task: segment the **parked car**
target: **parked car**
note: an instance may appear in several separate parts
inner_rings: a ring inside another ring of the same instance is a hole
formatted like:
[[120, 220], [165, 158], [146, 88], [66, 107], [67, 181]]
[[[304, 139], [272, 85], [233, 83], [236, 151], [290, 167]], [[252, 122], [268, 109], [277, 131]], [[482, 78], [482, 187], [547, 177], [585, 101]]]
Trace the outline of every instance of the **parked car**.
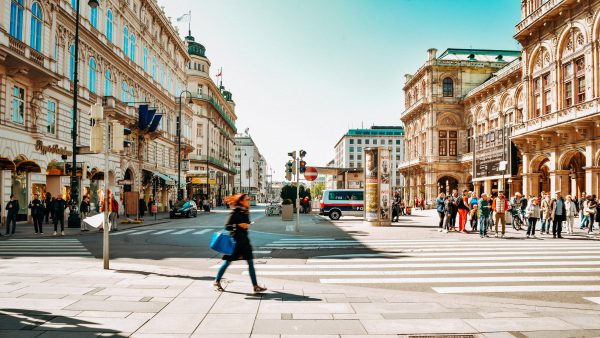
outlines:
[[193, 201], [185, 201], [187, 202], [176, 203], [175, 205], [170, 212], [170, 217], [171, 219], [182, 216], [188, 217], [197, 217], [198, 211], [196, 203]]

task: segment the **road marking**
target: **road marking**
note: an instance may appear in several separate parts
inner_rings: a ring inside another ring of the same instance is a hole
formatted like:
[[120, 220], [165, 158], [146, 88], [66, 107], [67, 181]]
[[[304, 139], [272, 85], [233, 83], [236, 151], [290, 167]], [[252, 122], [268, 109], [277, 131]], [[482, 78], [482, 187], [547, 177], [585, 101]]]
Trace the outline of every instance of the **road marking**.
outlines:
[[110, 232], [108, 233], [112, 236], [116, 236], [130, 233], [137, 231], [138, 230], [124, 230], [126, 231], [121, 231], [114, 233], [116, 232]]
[[[527, 268], [515, 269], [510, 268], [506, 269], [459, 269], [437, 270], [378, 270], [374, 271], [370, 270], [354, 270], [332, 271], [317, 271], [311, 270], [289, 271], [270, 271], [262, 270], [260, 275], [279, 276], [389, 276], [406, 275], [410, 276], [417, 275], [453, 275], [486, 274], [504, 274], [537, 273], [577, 273], [600, 272], [600, 268]], [[243, 274], [249, 274], [246, 270]]]
[[154, 230], [143, 230], [141, 231], [140, 231], [128, 234], [131, 236], [138, 235], [139, 235], [151, 232]]
[[[415, 256], [429, 256], [433, 257], [438, 256], [447, 256], [449, 255], [454, 257], [467, 256], [466, 260], [470, 260], [469, 256], [473, 256], [473, 253], [469, 252], [454, 252], [450, 253], [446, 252], [401, 252], [399, 253], [382, 253], [374, 257], [389, 257], [387, 258], [370, 258], [362, 256], [359, 254], [351, 254], [333, 255], [327, 257], [341, 257], [352, 258], [352, 262], [384, 262], [408, 255]], [[540, 251], [520, 251], [498, 252], [491, 251], [483, 253], [496, 256], [536, 255], [541, 254], [545, 255], [550, 254], [569, 254], [600, 254], [600, 249], [596, 247], [595, 249], [585, 250]], [[307, 259], [307, 263], [319, 262], [321, 263], [348, 262], [348, 259], [322, 258]], [[533, 256], [528, 258], [533, 259], [537, 259], [537, 257]]]
[[153, 233], [153, 235], [158, 235], [168, 233], [177, 229], [166, 229], [168, 230], [164, 230]]
[[214, 229], [205, 229], [192, 233], [195, 235], [201, 235], [211, 231], [214, 231]]
[[600, 285], [524, 285], [522, 286], [480, 286], [458, 287], [433, 287], [432, 289], [438, 293], [448, 294], [461, 293], [507, 293], [514, 292], [518, 293], [531, 292], [579, 292], [600, 291]]
[[595, 303], [600, 304], [600, 297], [582, 297], [587, 300]]
[[93, 255], [84, 247], [78, 239], [60, 238], [47, 239], [39, 238], [37, 239], [10, 239], [0, 242], [0, 256], [70, 256], [89, 257]]
[[254, 250], [253, 253], [258, 254], [269, 254], [273, 251], [265, 250]]
[[[315, 264], [309, 265], [305, 264], [291, 265], [292, 264], [280, 265], [276, 264], [270, 265], [261, 265], [259, 269], [267, 269], [271, 270], [278, 269], [348, 269], [349, 267], [357, 269], [372, 269], [395, 268], [440, 268], [440, 263], [392, 263], [388, 264], [357, 264], [351, 265], [329, 264]], [[596, 260], [592, 261], [579, 261], [563, 260], [541, 261], [520, 261], [498, 262], [460, 262], [456, 263], [452, 262], [443, 264], [444, 267], [491, 267], [514, 266], [573, 266], [580, 265], [600, 266], [600, 261]], [[236, 269], [245, 268], [243, 265], [231, 265], [228, 269]], [[219, 268], [221, 265], [216, 265], [212, 268]]]
[[186, 230], [182, 230], [172, 233], [174, 235], [178, 235], [187, 233], [192, 231], [195, 229], [184, 229]]
[[490, 277], [446, 277], [424, 278], [354, 278], [332, 279], [319, 279], [322, 284], [417, 284], [426, 283], [430, 284], [445, 283], [495, 283], [518, 282], [567, 282], [590, 281], [600, 281], [600, 276], [512, 276], [508, 277], [504, 276], [494, 276]]

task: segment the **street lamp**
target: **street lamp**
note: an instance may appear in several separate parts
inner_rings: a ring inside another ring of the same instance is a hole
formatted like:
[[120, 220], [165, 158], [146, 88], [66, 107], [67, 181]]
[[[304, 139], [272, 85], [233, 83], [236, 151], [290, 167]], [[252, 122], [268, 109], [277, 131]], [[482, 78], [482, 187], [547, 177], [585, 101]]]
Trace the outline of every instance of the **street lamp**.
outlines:
[[[78, 209], [79, 189], [79, 183], [77, 179], [77, 155], [77, 128], [78, 114], [77, 110], [78, 100], [78, 66], [79, 44], [80, 0], [76, 0], [76, 17], [75, 30], [74, 53], [73, 94], [72, 130], [71, 132], [72, 140], [72, 157], [71, 182], [71, 204], [68, 222], [68, 228], [75, 228], [80, 227], [81, 223], [80, 214]], [[97, 0], [89, 0], [88, 5], [93, 8], [97, 8], [99, 4]]]
[[188, 103], [193, 105], [192, 94], [187, 90], [185, 90], [180, 93], [179, 98], [179, 113], [177, 126], [178, 148], [178, 168], [177, 191], [177, 195], [178, 199], [183, 199], [183, 191], [180, 184], [181, 178], [181, 135], [182, 113], [182, 98], [183, 94], [189, 94], [190, 98]]

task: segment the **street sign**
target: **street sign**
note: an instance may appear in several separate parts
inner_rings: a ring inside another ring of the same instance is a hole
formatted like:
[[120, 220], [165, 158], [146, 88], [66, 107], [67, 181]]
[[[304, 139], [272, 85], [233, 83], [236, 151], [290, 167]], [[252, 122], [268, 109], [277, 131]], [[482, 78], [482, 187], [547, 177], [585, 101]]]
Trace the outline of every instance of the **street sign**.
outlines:
[[306, 167], [306, 169], [304, 173], [304, 176], [307, 181], [314, 181], [318, 176], [318, 172], [316, 168], [312, 167]]
[[121, 179], [123, 180], [118, 180], [117, 183], [119, 185], [131, 185], [133, 181], [129, 180]]

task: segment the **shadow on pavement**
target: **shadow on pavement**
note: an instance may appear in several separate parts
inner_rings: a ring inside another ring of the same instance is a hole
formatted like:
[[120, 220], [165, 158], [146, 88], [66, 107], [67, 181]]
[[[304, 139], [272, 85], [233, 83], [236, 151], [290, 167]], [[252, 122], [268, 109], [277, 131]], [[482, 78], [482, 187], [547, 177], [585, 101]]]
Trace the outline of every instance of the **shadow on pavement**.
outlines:
[[155, 276], [175, 278], [189, 279], [193, 280], [202, 281], [210, 281], [214, 280], [214, 276], [197, 276], [181, 275], [165, 274], [152, 272], [133, 270], [115, 270], [116, 273], [126, 273], [137, 274], [147, 276], [151, 276], [149, 275]]
[[[58, 316], [48, 312], [25, 309], [0, 309], [0, 337], [32, 337], [40, 335], [47, 332], [44, 336], [48, 335], [58, 337], [75, 337], [79, 338], [96, 337], [100, 335], [104, 337], [127, 337], [111, 329], [103, 329], [99, 323], [79, 319], [75, 317]], [[31, 331], [31, 335], [26, 333]]]
[[265, 293], [256, 294], [254, 293], [249, 293], [233, 291], [229, 291], [225, 290], [224, 293], [243, 295], [248, 296], [244, 299], [251, 300], [271, 300], [292, 301], [296, 302], [300, 301], [315, 302], [320, 302], [321, 299], [308, 296], [293, 294], [284, 292], [276, 291], [269, 291]]

